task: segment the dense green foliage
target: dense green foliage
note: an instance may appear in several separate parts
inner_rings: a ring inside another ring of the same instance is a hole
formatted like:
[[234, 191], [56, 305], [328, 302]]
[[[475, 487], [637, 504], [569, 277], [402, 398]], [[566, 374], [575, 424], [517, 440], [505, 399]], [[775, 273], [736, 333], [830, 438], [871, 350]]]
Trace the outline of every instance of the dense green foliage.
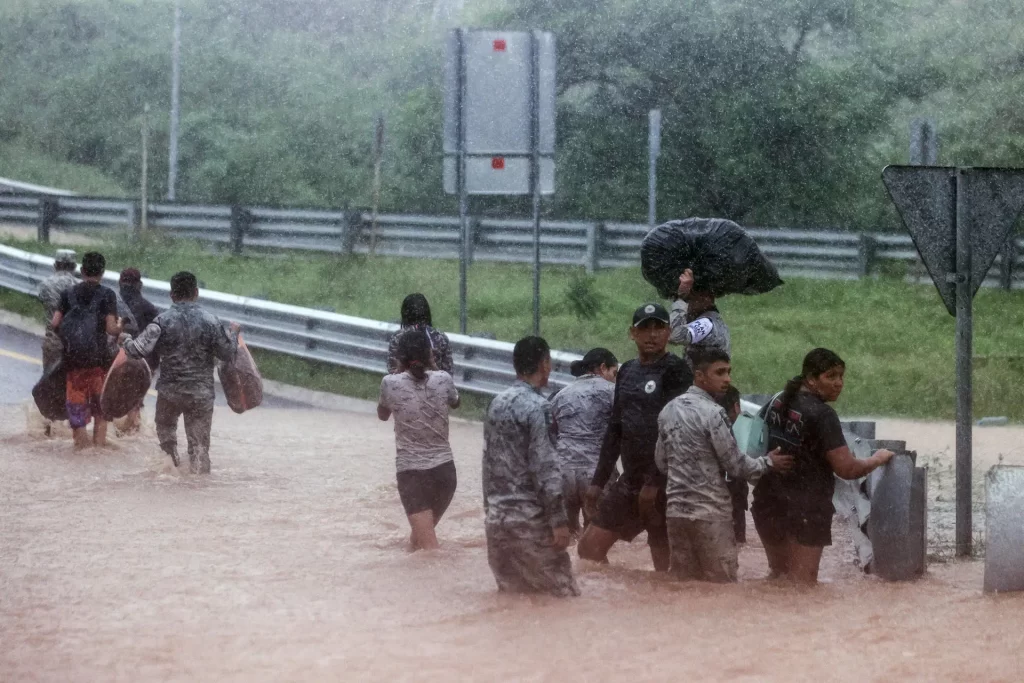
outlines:
[[[453, 212], [456, 206], [440, 187], [440, 79], [443, 31], [456, 23], [514, 28], [541, 27], [557, 32], [559, 44], [559, 190], [547, 209], [559, 216], [641, 219], [646, 209], [646, 111], [654, 106], [664, 109], [665, 131], [660, 181], [662, 216], [718, 215], [760, 225], [896, 227], [878, 176], [883, 165], [906, 161], [907, 125], [912, 116], [929, 115], [940, 123], [943, 162], [1020, 165], [1024, 147], [1021, 62], [1024, 54], [1024, 7], [1016, 0], [477, 0], [464, 3], [397, 0], [180, 0], [184, 9], [180, 196], [183, 200], [303, 205], [370, 204], [373, 120], [382, 111], [388, 123], [382, 206], [395, 211]], [[0, 175], [17, 175], [25, 155], [96, 167], [130, 192], [138, 186], [142, 105], [151, 103], [152, 193], [166, 192], [170, 51], [173, 0], [7, 0], [0, 8], [0, 144]], [[477, 210], [526, 211], [517, 201], [478, 200]], [[93, 191], [97, 186], [84, 182], [71, 189]]]
[[[931, 285], [909, 285], [897, 279], [882, 278], [855, 282], [792, 279], [772, 293], [755, 297], [723, 297], [719, 305], [732, 331], [734, 356], [734, 381], [746, 393], [772, 393], [799, 371], [803, 354], [817, 346], [831, 347], [848, 362], [847, 386], [837, 408], [844, 415], [952, 418], [954, 409], [953, 322]], [[211, 289], [306, 306], [325, 308], [372, 319], [397, 321], [402, 298], [411, 291], [422, 291], [431, 302], [435, 324], [446, 331], [458, 328], [457, 263], [430, 260], [288, 254], [277, 257], [228, 257], [185, 242], [169, 245], [119, 240], [101, 246], [112, 269], [135, 265], [148, 276], [167, 280], [177, 270], [190, 269]], [[582, 352], [594, 346], [608, 347], [623, 361], [636, 355], [628, 336], [629, 317], [637, 305], [658, 296], [633, 268], [602, 271], [581, 285], [576, 268], [546, 268], [542, 283], [542, 334], [557, 348]], [[975, 408], [978, 415], [1006, 415], [1024, 421], [1024, 292], [980, 291], [975, 304]], [[530, 332], [532, 287], [528, 266], [478, 263], [470, 271], [469, 332], [491, 334], [512, 341]], [[272, 377], [372, 399], [377, 383], [357, 373], [327, 371], [322, 365], [278, 357]], [[13, 245], [50, 254], [52, 247], [31, 242]], [[580, 316], [580, 291], [599, 307], [587, 306], [588, 315]], [[0, 306], [8, 306], [0, 289]]]

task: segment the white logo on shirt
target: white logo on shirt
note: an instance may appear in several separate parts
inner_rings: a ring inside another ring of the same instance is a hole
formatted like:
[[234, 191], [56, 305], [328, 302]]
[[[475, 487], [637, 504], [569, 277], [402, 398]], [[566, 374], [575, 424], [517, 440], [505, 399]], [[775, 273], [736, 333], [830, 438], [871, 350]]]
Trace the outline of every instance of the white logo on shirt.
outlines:
[[656, 382], [653, 380], [649, 380], [646, 384], [644, 388], [645, 393], [650, 394], [654, 393], [656, 389]]
[[687, 325], [691, 333], [692, 343], [696, 343], [701, 341], [710, 335], [714, 328], [712, 321], [707, 318], [701, 318], [692, 322]]

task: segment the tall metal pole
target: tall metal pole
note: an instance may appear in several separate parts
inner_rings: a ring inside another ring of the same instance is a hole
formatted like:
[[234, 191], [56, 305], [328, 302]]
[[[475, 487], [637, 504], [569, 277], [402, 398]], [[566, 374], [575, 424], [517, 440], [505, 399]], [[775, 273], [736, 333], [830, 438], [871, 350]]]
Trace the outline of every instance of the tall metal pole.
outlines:
[[970, 556], [972, 548], [972, 381], [972, 275], [971, 271], [972, 257], [971, 241], [968, 229], [967, 182], [965, 170], [958, 168], [956, 173], [955, 202], [956, 258], [956, 294], [955, 359], [957, 396], [956, 409], [956, 556]]
[[376, 122], [374, 140], [374, 162], [372, 219], [370, 253], [375, 255], [378, 236], [378, 218], [381, 190], [381, 180], [384, 134], [384, 114], [379, 113]]
[[176, 186], [178, 171], [178, 147], [180, 104], [180, 53], [181, 31], [181, 15], [180, 0], [175, 2], [174, 15], [174, 23], [172, 43], [171, 103], [170, 115], [168, 183], [167, 199], [173, 202], [176, 198]]
[[657, 222], [657, 160], [660, 154], [661, 111], [656, 109], [649, 112], [649, 180], [648, 189], [649, 195], [648, 222], [649, 228], [654, 228]]
[[141, 177], [140, 186], [140, 206], [139, 229], [140, 234], [145, 234], [148, 227], [148, 155], [149, 133], [149, 115], [150, 107], [147, 102], [144, 107], [142, 126]]
[[540, 336], [540, 300], [541, 262], [541, 190], [540, 167], [540, 121], [539, 86], [540, 82], [539, 63], [539, 39], [536, 32], [531, 32], [531, 75], [530, 79], [531, 91], [531, 169], [530, 174], [533, 205], [534, 250], [533, 259], [533, 335]]
[[465, 30], [460, 28], [457, 32], [457, 43], [458, 103], [457, 107], [458, 133], [458, 173], [459, 210], [462, 241], [460, 253], [459, 292], [460, 318], [460, 333], [467, 334], [468, 324], [467, 295], [468, 264], [470, 248], [470, 233], [468, 216], [469, 210], [469, 200], [466, 182], [467, 167], [465, 117], [466, 83], [465, 56]]

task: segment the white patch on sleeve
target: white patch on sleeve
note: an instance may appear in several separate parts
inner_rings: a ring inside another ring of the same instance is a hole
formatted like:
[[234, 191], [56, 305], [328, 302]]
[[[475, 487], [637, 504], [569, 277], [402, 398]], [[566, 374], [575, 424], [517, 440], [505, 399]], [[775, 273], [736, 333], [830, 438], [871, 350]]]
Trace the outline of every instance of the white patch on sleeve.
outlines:
[[700, 318], [686, 325], [691, 333], [692, 343], [697, 343], [703, 340], [711, 334], [714, 328], [712, 321], [707, 318]]

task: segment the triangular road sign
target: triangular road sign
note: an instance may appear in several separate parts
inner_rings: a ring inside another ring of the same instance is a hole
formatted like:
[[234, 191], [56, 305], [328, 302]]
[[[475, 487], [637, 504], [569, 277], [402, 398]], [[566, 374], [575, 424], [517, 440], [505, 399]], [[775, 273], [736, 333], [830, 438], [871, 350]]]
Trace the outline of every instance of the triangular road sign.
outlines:
[[979, 289], [1024, 206], [1024, 170], [965, 168], [962, 186], [966, 196], [958, 198], [956, 187], [956, 167], [889, 166], [883, 170], [883, 181], [918, 251], [950, 314], [955, 316], [956, 232], [956, 213], [957, 201], [967, 202], [963, 218], [971, 238], [972, 258], [972, 297]]

